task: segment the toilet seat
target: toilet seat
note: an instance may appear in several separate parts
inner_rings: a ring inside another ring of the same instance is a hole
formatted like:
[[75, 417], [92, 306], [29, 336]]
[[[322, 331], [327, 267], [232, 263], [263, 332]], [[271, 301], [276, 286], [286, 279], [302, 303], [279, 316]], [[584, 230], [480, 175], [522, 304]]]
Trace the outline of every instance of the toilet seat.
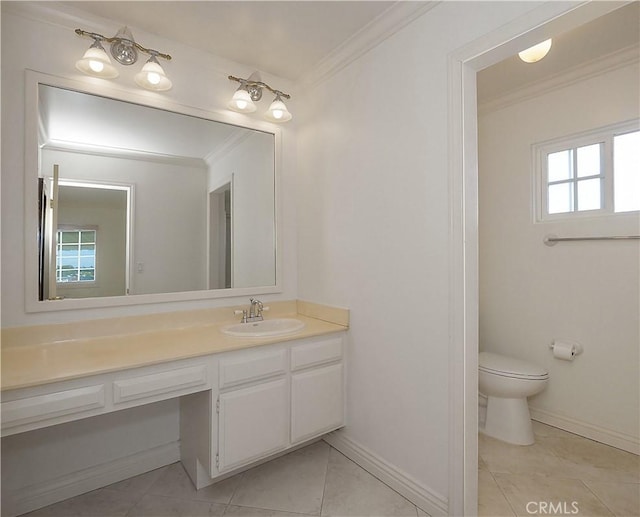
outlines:
[[480, 352], [479, 357], [479, 370], [486, 373], [511, 378], [527, 380], [544, 380], [549, 378], [549, 374], [547, 370], [529, 362], [502, 355], [489, 352]]

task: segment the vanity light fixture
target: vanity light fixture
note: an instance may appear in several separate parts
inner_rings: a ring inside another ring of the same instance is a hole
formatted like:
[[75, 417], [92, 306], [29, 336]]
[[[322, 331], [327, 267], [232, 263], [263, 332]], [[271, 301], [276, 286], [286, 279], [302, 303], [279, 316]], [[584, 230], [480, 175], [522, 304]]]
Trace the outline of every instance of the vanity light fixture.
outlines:
[[264, 117], [271, 122], [282, 123], [291, 120], [292, 116], [281, 98], [290, 99], [290, 95], [274, 89], [267, 84], [261, 81], [259, 72], [255, 72], [247, 79], [238, 78], [230, 75], [228, 79], [241, 83], [227, 106], [231, 110], [242, 113], [250, 113], [257, 110], [255, 103], [262, 98], [263, 90], [266, 89], [273, 93], [275, 97], [268, 110], [265, 112]]
[[522, 51], [518, 54], [521, 60], [527, 63], [534, 63], [541, 60], [546, 56], [550, 49], [552, 45], [552, 39], [548, 39]]
[[139, 73], [135, 75], [135, 82], [143, 88], [155, 91], [165, 91], [171, 88], [172, 84], [156, 58], [160, 57], [166, 60], [171, 60], [171, 56], [152, 49], [146, 48], [134, 41], [132, 33], [127, 27], [122, 27], [115, 36], [109, 37], [79, 29], [75, 30], [76, 34], [92, 38], [94, 42], [81, 59], [76, 62], [76, 68], [87, 75], [108, 79], [114, 78], [119, 75], [118, 71], [111, 61], [101, 42], [111, 43], [110, 49], [112, 57], [119, 63], [126, 66], [132, 65], [138, 61], [138, 51], [148, 54], [150, 58]]

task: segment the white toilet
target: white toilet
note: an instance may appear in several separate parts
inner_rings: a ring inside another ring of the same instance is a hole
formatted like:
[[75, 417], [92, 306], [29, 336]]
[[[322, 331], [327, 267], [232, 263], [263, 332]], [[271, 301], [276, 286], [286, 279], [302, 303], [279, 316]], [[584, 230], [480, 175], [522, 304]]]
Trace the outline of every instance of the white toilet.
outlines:
[[484, 426], [480, 425], [480, 431], [487, 435], [509, 443], [520, 445], [529, 445], [534, 443], [534, 438], [531, 420], [526, 398], [542, 391], [548, 382], [549, 374], [545, 369], [526, 361], [490, 352], [479, 352], [479, 392], [487, 397], [487, 408]]

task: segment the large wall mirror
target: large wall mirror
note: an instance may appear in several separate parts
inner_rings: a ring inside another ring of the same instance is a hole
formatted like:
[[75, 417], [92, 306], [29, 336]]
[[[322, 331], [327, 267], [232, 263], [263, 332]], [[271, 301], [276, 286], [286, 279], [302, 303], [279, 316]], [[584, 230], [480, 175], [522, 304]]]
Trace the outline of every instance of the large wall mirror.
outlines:
[[26, 196], [27, 245], [27, 309], [40, 310], [117, 305], [277, 292], [276, 195], [277, 134], [267, 128], [247, 128], [213, 119], [189, 109], [163, 104], [141, 103], [71, 87], [66, 81], [44, 81], [35, 74], [28, 78], [28, 116], [27, 145], [36, 145], [37, 175], [27, 160]]

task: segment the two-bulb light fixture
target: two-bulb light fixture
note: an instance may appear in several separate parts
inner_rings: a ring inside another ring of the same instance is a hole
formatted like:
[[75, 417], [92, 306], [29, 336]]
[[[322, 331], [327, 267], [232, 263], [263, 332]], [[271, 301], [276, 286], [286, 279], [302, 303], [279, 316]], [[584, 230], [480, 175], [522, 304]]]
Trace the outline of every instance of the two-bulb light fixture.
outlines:
[[255, 103], [261, 99], [264, 89], [268, 90], [276, 96], [263, 116], [270, 122], [281, 123], [286, 122], [292, 119], [292, 115], [288, 110], [282, 99], [290, 99], [290, 95], [272, 88], [261, 80], [258, 72], [255, 72], [247, 79], [238, 78], [230, 75], [228, 79], [241, 83], [227, 106], [231, 110], [242, 113], [251, 113], [257, 110]]
[[154, 91], [166, 91], [172, 87], [172, 83], [166, 75], [157, 58], [162, 58], [166, 60], [171, 60], [171, 56], [142, 46], [135, 41], [131, 32], [127, 27], [123, 27], [114, 37], [108, 37], [79, 29], [75, 30], [76, 34], [92, 38], [94, 42], [81, 59], [76, 62], [76, 68], [87, 75], [108, 79], [118, 78], [119, 73], [117, 69], [112, 63], [101, 42], [110, 43], [110, 52], [114, 59], [119, 63], [126, 66], [132, 65], [137, 62], [139, 51], [149, 55], [149, 58], [139, 73], [134, 76], [134, 80], [140, 87]]
[[552, 44], [552, 39], [548, 39], [544, 41], [526, 49], [522, 51], [518, 54], [521, 60], [527, 63], [534, 63], [539, 61], [545, 57], [551, 48]]

